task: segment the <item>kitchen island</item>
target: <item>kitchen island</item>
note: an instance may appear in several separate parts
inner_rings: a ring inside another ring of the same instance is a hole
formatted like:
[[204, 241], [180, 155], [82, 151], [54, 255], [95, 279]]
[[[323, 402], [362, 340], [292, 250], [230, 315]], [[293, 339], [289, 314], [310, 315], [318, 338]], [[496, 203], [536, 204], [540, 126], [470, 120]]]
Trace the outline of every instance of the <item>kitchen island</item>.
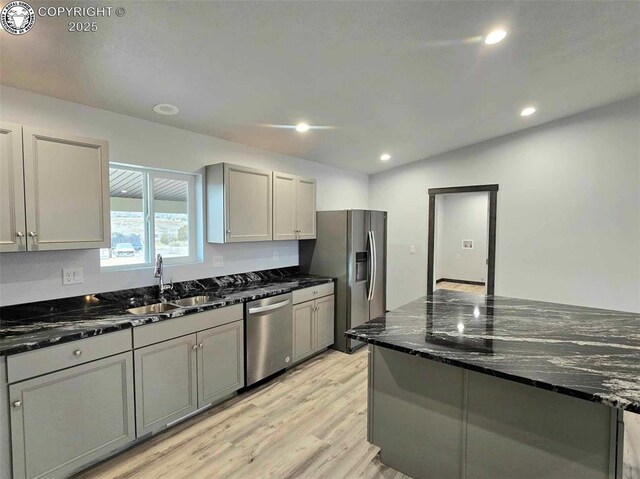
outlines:
[[347, 336], [370, 344], [369, 375], [368, 440], [380, 447], [381, 461], [415, 478], [608, 478], [635, 477], [640, 450], [628, 448], [624, 458], [624, 414], [629, 415], [630, 423], [637, 421], [640, 406], [640, 314], [628, 313], [501, 297], [488, 297], [440, 290], [347, 332]]

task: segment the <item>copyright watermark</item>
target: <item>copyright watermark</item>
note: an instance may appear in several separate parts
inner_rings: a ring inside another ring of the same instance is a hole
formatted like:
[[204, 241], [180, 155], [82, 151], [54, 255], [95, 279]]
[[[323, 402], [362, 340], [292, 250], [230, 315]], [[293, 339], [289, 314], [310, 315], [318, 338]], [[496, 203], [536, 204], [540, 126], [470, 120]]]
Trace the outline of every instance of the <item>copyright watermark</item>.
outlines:
[[[88, 6], [39, 6], [36, 11], [26, 1], [17, 0], [7, 3], [0, 12], [0, 23], [3, 29], [13, 35], [22, 35], [31, 30], [35, 24], [37, 17], [66, 18], [73, 19], [68, 22], [68, 32], [96, 32], [99, 26], [97, 19], [109, 18], [113, 16], [122, 17], [126, 15], [126, 9], [122, 7], [92, 5]], [[86, 22], [82, 19], [91, 19]]]

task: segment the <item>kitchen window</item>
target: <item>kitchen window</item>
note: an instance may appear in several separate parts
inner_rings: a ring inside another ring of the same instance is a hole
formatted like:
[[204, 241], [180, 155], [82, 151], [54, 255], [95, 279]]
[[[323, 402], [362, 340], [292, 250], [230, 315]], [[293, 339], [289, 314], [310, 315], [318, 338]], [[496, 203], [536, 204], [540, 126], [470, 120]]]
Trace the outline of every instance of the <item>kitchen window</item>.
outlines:
[[167, 264], [196, 262], [196, 222], [195, 189], [196, 175], [172, 172], [111, 163], [110, 170], [111, 240], [111, 248], [100, 249], [100, 260], [101, 268], [110, 269], [126, 269], [150, 266], [154, 263], [157, 254], [161, 254]]

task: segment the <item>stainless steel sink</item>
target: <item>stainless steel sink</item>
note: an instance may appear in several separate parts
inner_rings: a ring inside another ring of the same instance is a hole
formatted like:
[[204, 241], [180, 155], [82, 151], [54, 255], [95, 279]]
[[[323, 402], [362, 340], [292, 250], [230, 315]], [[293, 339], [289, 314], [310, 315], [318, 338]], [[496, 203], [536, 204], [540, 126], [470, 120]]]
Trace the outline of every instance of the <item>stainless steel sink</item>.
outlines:
[[174, 304], [168, 303], [157, 303], [153, 304], [129, 309], [126, 311], [135, 315], [158, 314], [181, 308], [179, 306]]
[[173, 300], [172, 303], [181, 307], [185, 307], [196, 306], [216, 302], [223, 301], [222, 299], [216, 296], [210, 295], [201, 295], [177, 300]]

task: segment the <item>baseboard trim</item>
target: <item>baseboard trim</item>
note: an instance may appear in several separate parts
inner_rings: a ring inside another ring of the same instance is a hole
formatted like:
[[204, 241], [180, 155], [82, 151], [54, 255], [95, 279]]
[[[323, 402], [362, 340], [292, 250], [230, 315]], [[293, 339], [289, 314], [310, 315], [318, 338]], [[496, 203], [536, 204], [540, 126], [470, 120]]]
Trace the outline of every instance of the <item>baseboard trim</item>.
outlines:
[[468, 284], [472, 285], [485, 286], [485, 282], [477, 281], [461, 280], [457, 279], [445, 278], [441, 278], [436, 280], [436, 284], [440, 283], [441, 282], [447, 282], [463, 284]]

